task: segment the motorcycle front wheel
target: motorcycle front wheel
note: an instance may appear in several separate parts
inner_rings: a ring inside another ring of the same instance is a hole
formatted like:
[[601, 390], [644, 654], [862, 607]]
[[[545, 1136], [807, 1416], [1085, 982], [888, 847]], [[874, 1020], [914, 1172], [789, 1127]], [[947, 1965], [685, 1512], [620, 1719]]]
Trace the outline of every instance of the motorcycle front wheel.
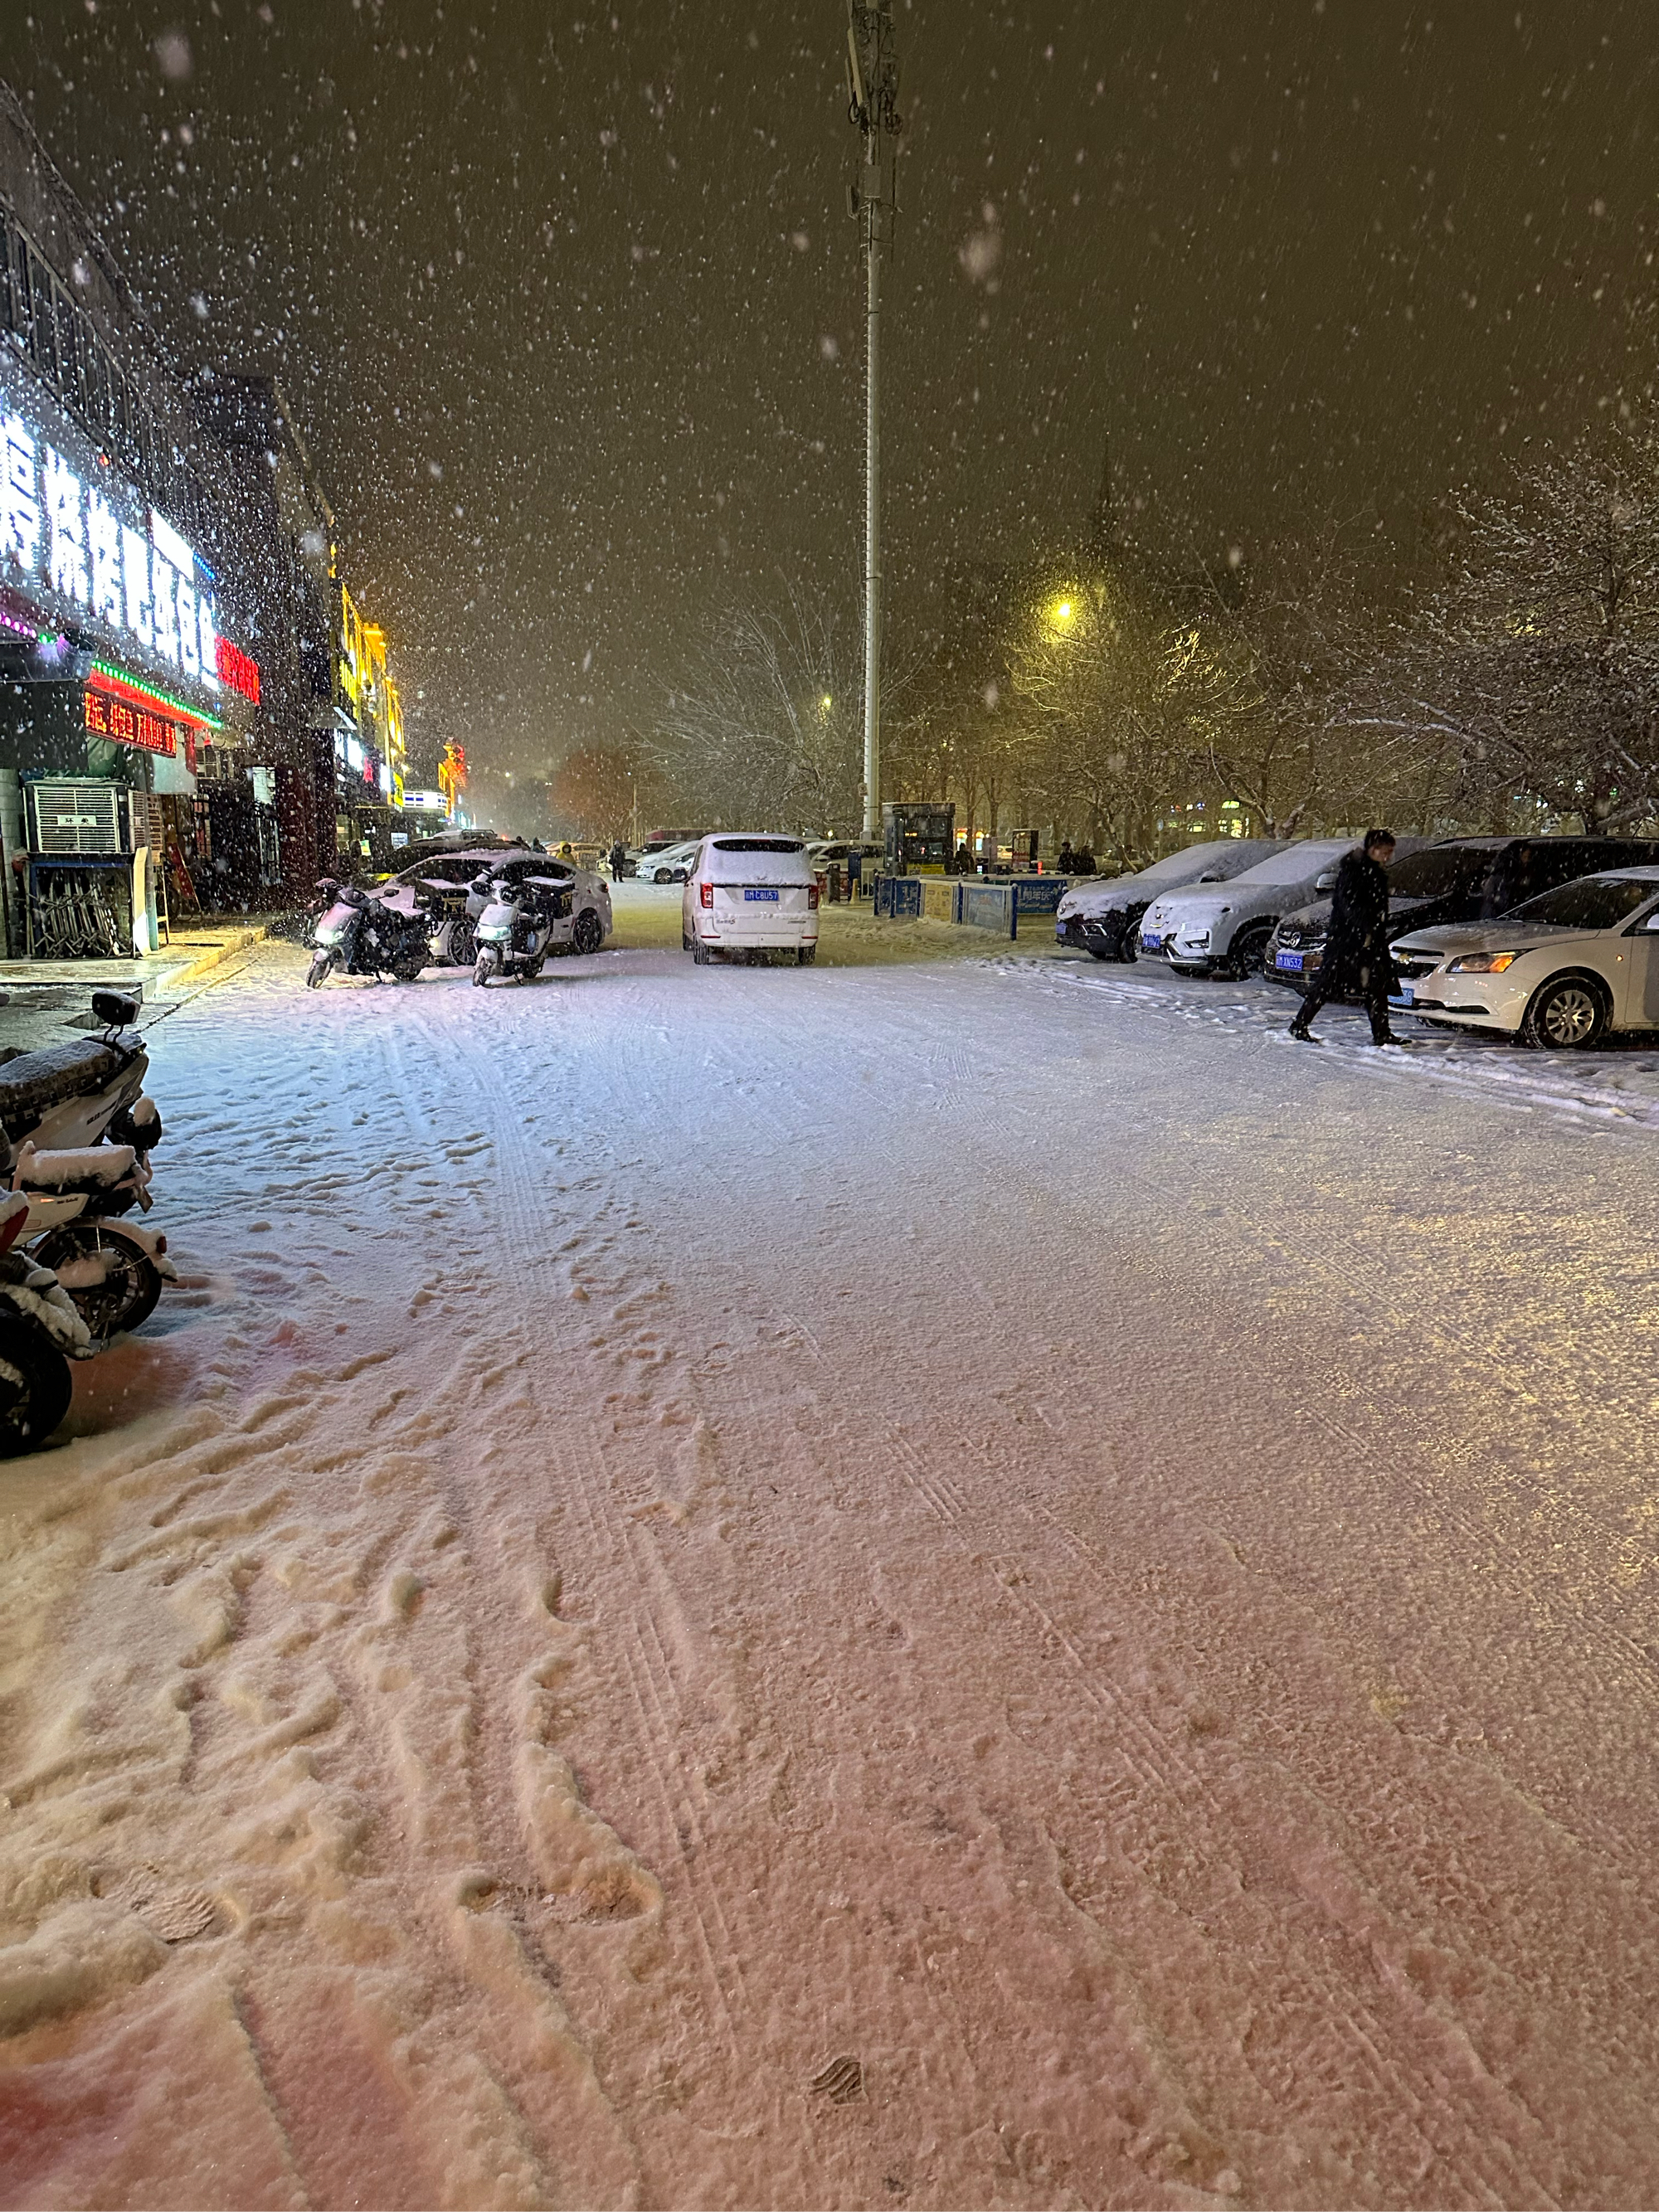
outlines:
[[479, 952], [473, 970], [473, 982], [475, 987], [483, 988], [487, 986], [493, 975], [499, 972], [500, 957], [493, 949], [486, 948]]
[[325, 952], [319, 952], [313, 957], [306, 977], [307, 988], [318, 988], [326, 979], [333, 966], [333, 955]]
[[0, 1459], [14, 1457], [38, 1449], [46, 1442], [68, 1412], [72, 1395], [72, 1381], [69, 1361], [40, 1331], [26, 1322], [0, 1313]]
[[160, 1299], [162, 1275], [139, 1242], [102, 1219], [81, 1218], [46, 1233], [31, 1254], [40, 1266], [53, 1270], [94, 1340], [107, 1341], [122, 1330], [134, 1330], [149, 1317]]

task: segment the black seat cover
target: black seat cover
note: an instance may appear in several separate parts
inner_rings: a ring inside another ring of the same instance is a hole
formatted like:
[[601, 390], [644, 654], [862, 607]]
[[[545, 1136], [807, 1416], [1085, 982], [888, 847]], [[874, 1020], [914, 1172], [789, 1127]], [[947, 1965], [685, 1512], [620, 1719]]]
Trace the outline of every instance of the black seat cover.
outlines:
[[124, 1070], [127, 1056], [99, 1040], [88, 1037], [20, 1054], [0, 1066], [0, 1124], [9, 1135], [21, 1134], [34, 1126], [46, 1110], [69, 1098], [100, 1090]]

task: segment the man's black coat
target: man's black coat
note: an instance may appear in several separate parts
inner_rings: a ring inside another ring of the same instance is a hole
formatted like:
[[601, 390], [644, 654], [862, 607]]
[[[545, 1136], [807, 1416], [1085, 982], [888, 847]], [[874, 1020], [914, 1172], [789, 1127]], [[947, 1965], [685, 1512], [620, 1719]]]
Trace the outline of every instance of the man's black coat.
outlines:
[[1370, 971], [1380, 966], [1387, 973], [1387, 924], [1390, 898], [1387, 871], [1367, 854], [1357, 850], [1346, 855], [1340, 865], [1334, 890], [1332, 914], [1320, 980], [1328, 995], [1364, 996]]

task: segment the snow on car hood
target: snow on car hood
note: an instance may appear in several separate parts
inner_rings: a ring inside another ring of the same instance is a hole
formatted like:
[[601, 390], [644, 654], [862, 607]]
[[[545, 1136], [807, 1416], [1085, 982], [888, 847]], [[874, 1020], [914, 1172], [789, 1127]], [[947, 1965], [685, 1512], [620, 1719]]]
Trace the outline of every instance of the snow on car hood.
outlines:
[[1137, 877], [1130, 876], [1089, 884], [1065, 892], [1056, 912], [1062, 920], [1074, 915], [1097, 916], [1120, 910], [1133, 902]]
[[1147, 921], [1168, 927], [1190, 927], [1214, 921], [1239, 902], [1220, 890], [1199, 892], [1176, 892], [1159, 899], [1148, 909]]
[[1480, 924], [1445, 925], [1410, 933], [1395, 941], [1395, 951], [1412, 951], [1464, 952], [1522, 947], [1546, 939], [1601, 935], [1605, 933], [1558, 924], [1517, 921], [1513, 917], [1499, 917]]

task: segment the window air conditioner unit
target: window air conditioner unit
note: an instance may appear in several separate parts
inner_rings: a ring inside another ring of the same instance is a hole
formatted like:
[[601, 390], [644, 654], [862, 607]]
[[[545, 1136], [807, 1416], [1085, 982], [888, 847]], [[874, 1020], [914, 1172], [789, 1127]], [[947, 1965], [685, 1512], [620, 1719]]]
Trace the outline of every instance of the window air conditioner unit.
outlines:
[[38, 855], [118, 854], [132, 850], [130, 795], [125, 787], [109, 781], [65, 782], [39, 781], [24, 785], [28, 848]]

